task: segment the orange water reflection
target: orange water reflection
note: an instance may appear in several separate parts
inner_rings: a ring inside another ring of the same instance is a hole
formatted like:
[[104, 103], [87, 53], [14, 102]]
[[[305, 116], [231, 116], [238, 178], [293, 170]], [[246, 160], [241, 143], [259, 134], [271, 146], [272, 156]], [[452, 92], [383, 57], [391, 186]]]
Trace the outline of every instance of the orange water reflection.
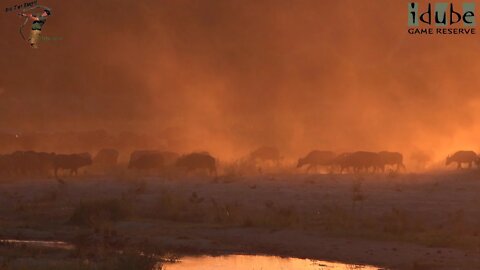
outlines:
[[57, 241], [27, 240], [18, 240], [8, 239], [6, 240], [0, 240], [0, 244], [22, 245], [24, 245], [34, 247], [48, 248], [59, 249], [72, 250], [75, 248], [74, 245], [61, 241]]
[[288, 258], [284, 258], [269, 256], [230, 255], [232, 256], [226, 256], [212, 257], [208, 256], [200, 257], [191, 257], [183, 258], [179, 263], [169, 263], [164, 265], [163, 269], [166, 270], [351, 270], [355, 269], [368, 270], [377, 270], [381, 268], [371, 266], [355, 265], [306, 259]]

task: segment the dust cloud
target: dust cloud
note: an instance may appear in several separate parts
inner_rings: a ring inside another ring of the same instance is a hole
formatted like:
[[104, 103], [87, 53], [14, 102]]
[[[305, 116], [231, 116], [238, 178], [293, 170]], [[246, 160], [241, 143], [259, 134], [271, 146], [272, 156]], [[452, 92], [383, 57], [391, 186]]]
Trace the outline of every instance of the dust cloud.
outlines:
[[[9, 12], [0, 17], [3, 37], [0, 41], [2, 52], [0, 83], [0, 131], [14, 133], [104, 130], [110, 133], [133, 132], [148, 134], [151, 147], [168, 148], [178, 151], [207, 150], [221, 158], [230, 159], [240, 156], [261, 145], [276, 145], [285, 156], [295, 157], [313, 149], [324, 149], [337, 151], [368, 150], [402, 151], [408, 157], [409, 153], [426, 153], [438, 159], [457, 149], [480, 150], [478, 141], [480, 100], [478, 66], [474, 59], [479, 58], [478, 39], [474, 36], [421, 36], [407, 34], [406, 1], [304, 0], [239, 0], [223, 1], [207, 0], [145, 1], [108, 0], [102, 1], [44, 1], [40, 4], [52, 7], [53, 15], [44, 26], [44, 34], [64, 38], [57, 41], [43, 42], [39, 50], [30, 50], [18, 34], [21, 21]], [[9, 0], [2, 4], [8, 6], [16, 2]]]

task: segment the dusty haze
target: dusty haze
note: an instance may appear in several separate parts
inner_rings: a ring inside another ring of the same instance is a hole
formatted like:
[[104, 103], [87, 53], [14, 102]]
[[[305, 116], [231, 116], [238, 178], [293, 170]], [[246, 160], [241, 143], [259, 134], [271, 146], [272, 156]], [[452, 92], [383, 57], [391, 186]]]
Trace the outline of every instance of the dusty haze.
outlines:
[[[30, 50], [17, 32], [21, 22], [13, 13], [5, 13], [4, 8], [18, 2], [2, 1], [0, 48], [2, 52], [0, 83], [0, 132], [50, 132], [104, 129], [111, 132], [131, 131], [157, 135], [166, 133], [179, 138], [178, 151], [207, 150], [222, 158], [232, 158], [244, 154], [261, 145], [275, 145], [287, 156], [295, 156], [315, 148], [339, 151], [366, 150], [427, 151], [439, 159], [449, 152], [460, 149], [479, 150], [480, 120], [479, 64], [475, 60], [480, 55], [478, 37], [453, 37], [412, 36], [407, 34], [407, 1], [355, 0], [294, 1], [280, 0], [218, 0], [135, 1], [118, 0], [90, 1], [43, 1], [39, 3], [53, 8], [53, 15], [45, 24], [43, 35], [63, 37], [61, 41], [43, 42], [39, 50]], [[158, 135], [159, 145], [169, 148]]]

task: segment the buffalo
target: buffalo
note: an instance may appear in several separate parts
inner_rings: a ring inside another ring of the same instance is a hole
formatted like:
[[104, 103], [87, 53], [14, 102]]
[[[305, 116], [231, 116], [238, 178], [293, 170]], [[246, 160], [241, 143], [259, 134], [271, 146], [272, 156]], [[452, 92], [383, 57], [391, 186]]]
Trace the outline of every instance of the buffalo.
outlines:
[[54, 156], [54, 169], [55, 177], [58, 177], [58, 170], [70, 170], [70, 175], [78, 175], [78, 169], [92, 164], [92, 159], [90, 153], [81, 153], [79, 154], [58, 154]]
[[352, 153], [345, 153], [340, 155], [334, 160], [334, 164], [340, 167], [340, 174], [345, 170], [352, 169], [355, 174], [362, 171], [368, 172], [371, 168], [375, 173], [381, 166], [380, 158], [378, 153], [363, 151], [360, 151]]
[[200, 170], [205, 170], [212, 174], [216, 174], [216, 162], [214, 157], [207, 153], [192, 153], [190, 154], [184, 155], [180, 157], [176, 160], [175, 166], [183, 169], [187, 172], [190, 172]]
[[320, 151], [316, 150], [311, 152], [306, 156], [302, 158], [299, 159], [297, 164], [297, 168], [301, 168], [304, 166], [308, 165], [307, 170], [308, 173], [311, 169], [317, 169], [317, 167], [322, 166], [331, 166], [333, 163], [335, 156], [334, 152], [328, 151]]
[[47, 153], [30, 151], [17, 151], [13, 153], [8, 155], [2, 155], [0, 158], [0, 170], [3, 175], [20, 175], [39, 176], [43, 176], [48, 175], [53, 168], [55, 154], [51, 153]]
[[460, 169], [462, 168], [462, 164], [464, 163], [468, 164], [468, 168], [472, 168], [472, 163], [477, 163], [478, 165], [479, 160], [477, 154], [473, 151], [457, 151], [452, 155], [447, 157], [446, 162], [446, 166], [450, 165], [451, 163], [456, 162], [457, 164], [457, 168]]
[[384, 173], [386, 165], [387, 166], [396, 166], [396, 170], [404, 169], [405, 170], [406, 168], [403, 162], [403, 157], [402, 153], [394, 152], [383, 151], [378, 153], [379, 159], [379, 164], [380, 168]]
[[14, 174], [15, 168], [13, 159], [11, 155], [0, 155], [0, 175], [10, 175]]
[[337, 155], [332, 161], [332, 165], [337, 167], [340, 169], [340, 173], [343, 173], [344, 170], [348, 170], [350, 167], [347, 161], [347, 157], [353, 153], [347, 152]]

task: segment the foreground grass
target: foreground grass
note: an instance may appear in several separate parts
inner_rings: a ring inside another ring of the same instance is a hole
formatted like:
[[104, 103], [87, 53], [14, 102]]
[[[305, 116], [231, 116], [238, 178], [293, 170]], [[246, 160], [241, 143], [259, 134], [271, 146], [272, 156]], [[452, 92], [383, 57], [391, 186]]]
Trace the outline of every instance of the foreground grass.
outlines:
[[[179, 223], [194, 227], [209, 226], [217, 228], [258, 229], [267, 231], [288, 230], [318, 233], [333, 237], [413, 243], [427, 247], [450, 248], [473, 250], [480, 248], [480, 214], [475, 207], [479, 201], [475, 197], [480, 188], [474, 174], [440, 175], [408, 175], [366, 176], [304, 175], [300, 176], [280, 175], [267, 175], [255, 177], [243, 177], [233, 173], [213, 179], [208, 177], [170, 179], [134, 177], [78, 178], [67, 180], [67, 184], [58, 185], [55, 181], [41, 180], [37, 182], [15, 181], [0, 184], [0, 238], [68, 240], [78, 248], [73, 252], [37, 260], [36, 267], [48, 269], [115, 269], [116, 264], [127, 267], [132, 264], [141, 263], [145, 256], [136, 261], [134, 254], [140, 251], [150, 254], [162, 254], [172, 251], [172, 247], [155, 238], [156, 226], [175, 230]], [[16, 248], [10, 251], [3, 249], [1, 262], [9, 267], [4, 269], [22, 269], [21, 264], [48, 252], [32, 253], [26, 249]], [[181, 246], [176, 249], [180, 254], [192, 252], [192, 247]], [[129, 248], [133, 256], [117, 256], [119, 252], [128, 252]], [[181, 243], [190, 241], [187, 235], [178, 239]], [[130, 258], [126, 263], [122, 258]], [[137, 265], [133, 269], [143, 269]]]
[[78, 254], [60, 250], [55, 250], [44, 248], [35, 248], [24, 246], [2, 246], [0, 249], [0, 269], [25, 270], [47, 270], [55, 269], [92, 270], [96, 269], [109, 270], [133, 270], [137, 269], [142, 270], [152, 270], [156, 266], [160, 267], [161, 265], [155, 257], [151, 256], [140, 255], [139, 253], [129, 252], [103, 254], [94, 258], [90, 258], [85, 256], [78, 256]]

